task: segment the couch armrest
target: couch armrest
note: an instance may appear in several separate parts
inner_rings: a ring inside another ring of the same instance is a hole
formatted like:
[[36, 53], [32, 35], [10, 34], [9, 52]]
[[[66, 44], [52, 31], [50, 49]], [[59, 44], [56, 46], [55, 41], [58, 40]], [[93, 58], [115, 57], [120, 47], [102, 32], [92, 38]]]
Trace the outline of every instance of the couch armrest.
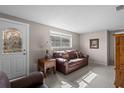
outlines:
[[83, 57], [88, 58], [89, 58], [89, 55], [83, 55]]
[[62, 65], [66, 67], [68, 66], [68, 60], [63, 58], [57, 58], [56, 61], [58, 65], [59, 63], [62, 67]]
[[35, 72], [31, 73], [29, 76], [21, 77], [21, 78], [10, 81], [10, 84], [12, 88], [22, 88], [35, 87], [39, 85], [42, 85], [43, 83], [43, 77], [44, 77], [42, 72]]
[[61, 63], [68, 62], [68, 60], [63, 58], [56, 58], [56, 62], [57, 61]]
[[67, 59], [61, 58], [57, 58], [56, 61], [56, 66], [57, 70], [66, 74], [68, 71], [68, 65], [69, 63]]

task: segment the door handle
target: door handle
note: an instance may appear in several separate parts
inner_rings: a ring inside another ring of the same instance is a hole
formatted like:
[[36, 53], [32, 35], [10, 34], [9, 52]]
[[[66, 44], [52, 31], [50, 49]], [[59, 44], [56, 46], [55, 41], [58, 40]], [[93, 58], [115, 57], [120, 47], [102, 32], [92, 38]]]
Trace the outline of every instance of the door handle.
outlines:
[[23, 49], [24, 53], [23, 51], [23, 55], [26, 55], [26, 49]]
[[23, 55], [26, 55], [26, 53], [23, 53]]

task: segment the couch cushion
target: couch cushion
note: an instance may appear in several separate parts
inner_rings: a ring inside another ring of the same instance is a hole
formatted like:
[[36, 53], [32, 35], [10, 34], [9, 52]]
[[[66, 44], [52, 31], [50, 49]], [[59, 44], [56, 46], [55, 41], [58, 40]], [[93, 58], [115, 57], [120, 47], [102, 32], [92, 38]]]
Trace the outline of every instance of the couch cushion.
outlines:
[[53, 57], [56, 58], [62, 58], [63, 54], [65, 54], [65, 51], [54, 51], [53, 53]]
[[9, 80], [7, 76], [4, 72], [0, 71], [0, 88], [10, 88], [10, 85]]
[[67, 52], [69, 55], [69, 59], [73, 59], [77, 58], [76, 51], [72, 50], [73, 51], [67, 51]]
[[80, 64], [82, 61], [83, 63], [83, 58], [78, 58], [76, 59], [72, 59], [69, 61], [69, 65], [70, 67]]
[[71, 63], [78, 62], [83, 60], [83, 58], [78, 58], [76, 59], [72, 59], [68, 62]]
[[69, 60], [69, 55], [66, 51], [62, 56], [62, 58]]

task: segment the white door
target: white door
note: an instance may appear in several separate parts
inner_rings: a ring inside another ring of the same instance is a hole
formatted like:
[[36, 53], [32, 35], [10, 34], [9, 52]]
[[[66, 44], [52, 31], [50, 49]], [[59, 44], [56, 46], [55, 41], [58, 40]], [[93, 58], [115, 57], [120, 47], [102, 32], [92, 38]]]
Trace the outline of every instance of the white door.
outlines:
[[9, 79], [12, 79], [20, 77], [26, 75], [27, 73], [27, 44], [28, 43], [27, 40], [28, 25], [23, 23], [18, 22], [4, 19], [0, 18], [0, 70], [4, 72], [8, 75]]

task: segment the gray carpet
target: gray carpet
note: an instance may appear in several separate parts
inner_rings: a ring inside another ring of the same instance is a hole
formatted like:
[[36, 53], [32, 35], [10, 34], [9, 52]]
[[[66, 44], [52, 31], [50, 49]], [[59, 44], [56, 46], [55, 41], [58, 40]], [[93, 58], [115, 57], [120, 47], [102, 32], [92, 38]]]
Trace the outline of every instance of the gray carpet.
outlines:
[[73, 72], [68, 75], [65, 75], [59, 72], [58, 72], [55, 74], [54, 74], [51, 72], [49, 72], [47, 78], [45, 79], [45, 83], [47, 84], [49, 88], [114, 88], [114, 67], [112, 66], [106, 66], [95, 64], [89, 64], [89, 65], [78, 70]]

